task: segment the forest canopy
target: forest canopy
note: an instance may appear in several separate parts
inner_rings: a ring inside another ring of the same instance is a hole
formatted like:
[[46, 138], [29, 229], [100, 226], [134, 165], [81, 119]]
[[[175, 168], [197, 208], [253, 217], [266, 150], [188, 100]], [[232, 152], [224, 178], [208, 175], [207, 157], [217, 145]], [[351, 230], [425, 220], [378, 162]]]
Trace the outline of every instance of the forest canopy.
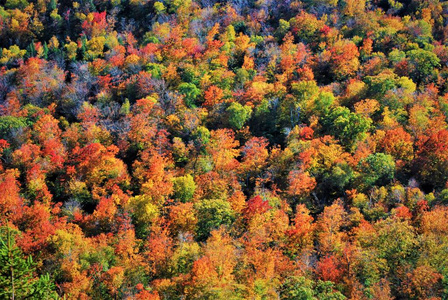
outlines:
[[448, 10], [448, 2], [437, 0], [77, 0], [4, 0], [0, 2], [0, 299], [11, 299], [385, 299], [448, 299]]

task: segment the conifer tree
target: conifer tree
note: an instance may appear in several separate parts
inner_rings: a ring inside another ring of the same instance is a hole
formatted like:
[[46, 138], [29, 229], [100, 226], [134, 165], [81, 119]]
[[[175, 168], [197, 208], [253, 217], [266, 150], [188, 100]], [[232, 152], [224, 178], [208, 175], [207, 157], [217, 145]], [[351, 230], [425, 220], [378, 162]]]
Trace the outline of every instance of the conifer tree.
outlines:
[[35, 279], [34, 275], [36, 268], [36, 264], [34, 263], [31, 255], [26, 258], [21, 250], [15, 243], [13, 233], [8, 226], [6, 229], [6, 237], [0, 235], [0, 298], [13, 300], [18, 299], [52, 299], [57, 298], [54, 290], [54, 286], [50, 279], [49, 275], [45, 275]]

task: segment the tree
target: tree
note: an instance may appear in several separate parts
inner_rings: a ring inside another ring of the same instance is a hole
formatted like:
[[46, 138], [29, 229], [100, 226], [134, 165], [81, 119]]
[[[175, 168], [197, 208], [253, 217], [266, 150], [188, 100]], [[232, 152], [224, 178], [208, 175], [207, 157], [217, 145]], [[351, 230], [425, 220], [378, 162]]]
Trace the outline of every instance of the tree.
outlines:
[[347, 221], [347, 214], [344, 209], [341, 202], [336, 202], [329, 206], [325, 207], [323, 212], [319, 216], [317, 224], [318, 237], [320, 252], [323, 255], [331, 253], [340, 251], [343, 247], [344, 239], [345, 233], [341, 231], [342, 227]]
[[316, 289], [315, 294], [317, 299], [328, 300], [342, 300], [347, 299], [342, 293], [335, 289], [335, 284], [329, 281], [321, 281], [319, 280], [316, 286], [315, 291]]
[[23, 92], [28, 102], [38, 106], [46, 106], [54, 102], [58, 102], [64, 86], [65, 73], [54, 63], [50, 63], [45, 60], [37, 58], [29, 58], [19, 71], [19, 76]]
[[439, 297], [442, 293], [442, 285], [443, 275], [439, 273], [430, 266], [423, 265], [416, 268], [410, 273], [406, 274], [408, 279], [403, 286], [404, 293], [411, 299], [429, 299]]
[[305, 198], [305, 197], [309, 196], [310, 192], [316, 187], [316, 179], [309, 174], [309, 172], [305, 172], [297, 170], [293, 170], [289, 172], [288, 179], [289, 184], [288, 193], [289, 195], [294, 196], [301, 198]]
[[291, 300], [295, 299], [300, 300], [309, 300], [313, 299], [314, 294], [313, 285], [313, 280], [303, 277], [295, 276], [291, 276], [286, 278], [281, 288], [280, 299], [285, 300]]
[[269, 142], [264, 138], [253, 137], [247, 141], [241, 150], [243, 157], [240, 166], [242, 172], [247, 174], [248, 177], [256, 175], [266, 165], [269, 154], [267, 147]]
[[348, 77], [353, 76], [358, 69], [360, 65], [359, 58], [359, 52], [357, 46], [351, 41], [345, 40], [341, 40], [336, 42], [333, 46], [328, 49], [331, 55], [330, 62], [330, 69], [334, 76], [336, 80], [342, 80]]
[[15, 132], [27, 127], [28, 123], [26, 119], [26, 118], [21, 117], [7, 116], [0, 116], [0, 132], [1, 136], [5, 138], [12, 142], [14, 142], [14, 140]]
[[214, 165], [214, 170], [220, 173], [229, 172], [236, 169], [240, 163], [235, 159], [239, 154], [239, 149], [235, 149], [239, 146], [239, 142], [234, 138], [235, 136], [234, 132], [230, 129], [217, 129], [219, 130], [212, 131], [211, 134], [210, 140], [206, 147], [207, 153], [211, 155]]
[[440, 67], [440, 60], [437, 55], [429, 51], [418, 49], [416, 50], [412, 50], [407, 52], [406, 54], [410, 64], [411, 69], [410, 70], [411, 76], [414, 81], [418, 83], [426, 83], [430, 82], [432, 77], [435, 77], [436, 73], [434, 69]]
[[351, 112], [347, 107], [338, 106], [330, 111], [328, 115], [323, 118], [322, 122], [323, 128], [328, 128], [330, 133], [340, 140], [343, 145], [350, 149], [359, 141], [364, 139], [368, 130], [371, 126], [372, 120], [361, 115], [356, 113]]
[[169, 195], [173, 193], [173, 185], [172, 174], [169, 169], [171, 165], [171, 158], [162, 155], [151, 149], [149, 149], [141, 154], [141, 158], [134, 162], [134, 178], [138, 180], [141, 195], [134, 197], [134, 203], [140, 217], [141, 225], [146, 227], [148, 221], [153, 220], [159, 215], [159, 210], [165, 203], [168, 199]]
[[1, 229], [6, 231], [6, 237], [2, 236], [0, 238], [0, 297], [11, 299], [24, 299], [28, 298], [35, 299], [56, 299], [57, 295], [54, 291], [54, 284], [50, 281], [50, 277], [48, 275], [44, 275], [39, 278], [35, 278], [36, 265], [33, 261], [31, 256], [26, 257], [16, 245], [14, 240], [13, 233], [9, 227]]
[[387, 130], [383, 139], [381, 142], [381, 146], [384, 147], [384, 152], [391, 155], [396, 158], [408, 162], [412, 160], [414, 155], [413, 143], [411, 135], [404, 130], [404, 129], [400, 127], [396, 129]]
[[392, 156], [382, 153], [376, 153], [370, 155], [366, 158], [360, 161], [358, 165], [362, 174], [362, 179], [364, 186], [371, 187], [375, 185], [379, 185], [380, 186], [388, 184], [394, 177], [395, 173], [395, 162]]
[[299, 204], [296, 208], [296, 212], [294, 220], [294, 223], [287, 232], [288, 240], [287, 250], [293, 255], [299, 255], [304, 252], [311, 251], [313, 247], [313, 234], [316, 226], [313, 222], [313, 217], [311, 216], [309, 211], [304, 204]]
[[237, 264], [236, 250], [231, 238], [226, 234], [224, 230], [213, 230], [204, 247], [204, 255], [194, 262], [191, 273], [191, 282], [189, 282], [187, 289], [187, 295], [193, 298], [202, 299], [236, 299], [241, 297], [239, 287], [235, 281], [234, 270]]
[[173, 254], [173, 240], [168, 234], [167, 228], [163, 228], [157, 225], [152, 227], [152, 231], [147, 239], [143, 253], [144, 257], [148, 262], [147, 267], [149, 271], [152, 276], [159, 276], [163, 274], [168, 274], [169, 270], [170, 259]]
[[422, 182], [431, 186], [440, 187], [446, 184], [448, 177], [447, 169], [448, 163], [448, 130], [440, 130], [440, 131], [422, 139], [420, 143], [416, 144], [419, 146], [415, 163], [415, 170], [419, 175]]
[[212, 108], [214, 106], [221, 103], [222, 100], [224, 95], [223, 90], [218, 87], [214, 85], [211, 85], [204, 93], [204, 97], [205, 101], [203, 104], [204, 106]]
[[251, 219], [258, 214], [262, 214], [266, 212], [271, 209], [273, 208], [270, 206], [268, 201], [264, 200], [258, 195], [248, 201], [246, 209], [244, 211], [244, 218], [249, 220]]
[[229, 123], [233, 128], [237, 129], [241, 129], [250, 117], [252, 112], [252, 109], [248, 106], [243, 106], [237, 102], [232, 102], [228, 108], [226, 110], [229, 115]]
[[170, 211], [169, 215], [170, 225], [172, 232], [176, 233], [180, 233], [185, 232], [193, 234], [195, 231], [197, 222], [197, 218], [196, 211], [192, 202], [188, 202], [186, 203], [181, 203], [177, 205], [170, 207]]
[[0, 213], [1, 219], [6, 220], [6, 216], [10, 216], [12, 220], [20, 218], [23, 212], [22, 209], [23, 204], [23, 200], [20, 196], [20, 187], [19, 183], [17, 179], [19, 175], [19, 171], [16, 169], [9, 169], [5, 171], [1, 170], [0, 171]]
[[76, 148], [72, 153], [74, 157], [73, 162], [76, 166], [77, 175], [92, 189], [93, 196], [98, 199], [101, 195], [107, 195], [110, 190], [108, 191], [105, 186], [112, 188], [113, 185], [117, 184], [125, 186], [129, 183], [129, 176], [123, 161], [115, 157], [118, 151], [117, 147], [113, 145], [106, 147], [99, 143], [91, 143], [80, 149]]
[[316, 283], [309, 279], [305, 277], [301, 276], [291, 276], [286, 279], [281, 291], [280, 295], [280, 299], [289, 300], [310, 300], [314, 299], [337, 300], [342, 300], [347, 299], [342, 293], [335, 289], [334, 283], [327, 281], [322, 281], [320, 280]]
[[158, 203], [153, 203], [155, 202], [150, 196], [146, 195], [138, 195], [131, 198], [129, 202], [130, 206], [132, 207], [137, 226], [138, 232], [146, 233], [152, 222], [153, 222], [159, 217], [160, 213]]
[[173, 183], [174, 197], [184, 203], [190, 201], [193, 197], [194, 193], [196, 189], [196, 185], [193, 177], [189, 174], [187, 174], [187, 175], [174, 178]]
[[218, 228], [223, 225], [228, 226], [232, 224], [235, 218], [234, 213], [229, 202], [225, 200], [215, 199], [205, 199], [196, 204], [195, 207], [197, 210], [198, 227], [197, 232], [197, 236], [198, 240], [205, 240], [209, 236], [211, 231]]
[[197, 88], [195, 84], [191, 83], [182, 83], [179, 87], [179, 92], [184, 95], [185, 103], [188, 107], [194, 107], [195, 105], [195, 101], [200, 94], [201, 90]]
[[324, 281], [338, 282], [342, 279], [341, 278], [343, 271], [337, 258], [333, 255], [328, 255], [324, 257], [317, 263], [317, 273], [319, 274], [319, 278]]
[[299, 14], [289, 21], [292, 31], [299, 40], [305, 43], [309, 43], [317, 41], [317, 35], [319, 31], [325, 24], [323, 20], [318, 20], [314, 14], [307, 13], [305, 10], [301, 10]]

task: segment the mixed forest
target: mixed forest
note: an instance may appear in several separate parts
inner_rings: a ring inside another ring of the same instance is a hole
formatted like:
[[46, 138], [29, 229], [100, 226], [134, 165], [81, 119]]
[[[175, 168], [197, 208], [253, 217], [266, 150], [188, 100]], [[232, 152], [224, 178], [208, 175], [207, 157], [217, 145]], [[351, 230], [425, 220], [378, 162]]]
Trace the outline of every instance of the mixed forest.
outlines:
[[448, 2], [434, 0], [80, 0], [0, 0], [0, 299], [227, 299], [281, 300], [403, 299], [448, 299]]

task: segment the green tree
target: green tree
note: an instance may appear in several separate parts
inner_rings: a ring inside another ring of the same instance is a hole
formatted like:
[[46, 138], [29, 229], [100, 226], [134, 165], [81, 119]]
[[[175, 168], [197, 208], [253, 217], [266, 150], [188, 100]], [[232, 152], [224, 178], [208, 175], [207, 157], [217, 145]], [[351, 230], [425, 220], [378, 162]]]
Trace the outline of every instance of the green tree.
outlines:
[[197, 236], [199, 240], [205, 240], [209, 236], [211, 231], [218, 228], [223, 225], [231, 225], [235, 218], [234, 213], [229, 202], [224, 200], [218, 199], [205, 199], [200, 202], [196, 205], [198, 221], [198, 225]]
[[228, 119], [231, 126], [236, 129], [241, 129], [246, 122], [250, 117], [252, 112], [252, 109], [248, 106], [243, 106], [239, 103], [238, 102], [234, 102], [227, 108], [226, 112], [227, 111], [229, 115], [229, 119]]
[[187, 174], [187, 175], [174, 178], [173, 183], [174, 197], [185, 203], [186, 202], [190, 201], [193, 197], [194, 193], [196, 189], [196, 185], [193, 177], [189, 174]]
[[291, 86], [291, 90], [294, 96], [296, 96], [299, 101], [304, 101], [310, 99], [312, 99], [317, 96], [319, 92], [319, 88], [317, 85], [316, 81], [301, 81], [297, 83], [293, 83]]
[[9, 9], [22, 9], [26, 8], [29, 4], [29, 2], [25, 0], [7, 0], [5, 4], [5, 7]]
[[330, 134], [331, 134], [340, 140], [342, 144], [351, 149], [357, 141], [363, 140], [367, 132], [370, 127], [372, 121], [371, 119], [356, 113], [351, 112], [347, 107], [338, 106], [331, 111], [328, 116], [324, 116], [322, 123], [323, 127], [329, 129]]
[[185, 104], [189, 107], [194, 107], [195, 105], [195, 101], [199, 95], [200, 95], [201, 91], [195, 84], [191, 83], [183, 83], [179, 85], [179, 92], [184, 95], [185, 99]]
[[278, 119], [280, 126], [286, 126], [292, 128], [301, 122], [306, 121], [307, 117], [311, 116], [313, 108], [314, 102], [316, 98], [319, 94], [319, 88], [315, 81], [299, 81], [301, 82], [291, 84], [291, 89], [292, 95], [286, 95], [279, 104], [278, 109], [279, 118]]
[[289, 31], [290, 27], [290, 23], [287, 21], [283, 19], [281, 19], [280, 18], [278, 27], [275, 33], [275, 35], [279, 41], [281, 41], [287, 33]]
[[377, 235], [373, 236], [372, 243], [377, 252], [377, 256], [387, 262], [390, 278], [392, 283], [397, 285], [396, 288], [400, 288], [400, 283], [398, 277], [400, 276], [398, 271], [400, 266], [402, 266], [415, 263], [419, 255], [419, 249], [420, 247], [415, 228], [407, 220], [403, 221], [397, 218], [389, 218], [379, 221], [376, 225]]
[[411, 76], [414, 81], [418, 83], [427, 82], [436, 74], [434, 68], [440, 67], [440, 60], [437, 55], [432, 52], [420, 49], [412, 50], [406, 53], [411, 67]]
[[7, 137], [11, 137], [11, 136], [14, 132], [15, 131], [28, 126], [29, 125], [26, 119], [22, 117], [6, 116], [1, 116], [0, 119], [0, 136]]
[[354, 176], [354, 173], [352, 169], [348, 164], [344, 162], [345, 163], [339, 163], [332, 167], [331, 170], [327, 170], [323, 173], [321, 181], [326, 188], [330, 189], [330, 191], [342, 193], [345, 191], [352, 180]]
[[315, 291], [315, 299], [324, 300], [342, 300], [347, 298], [340, 292], [335, 289], [335, 286], [333, 282], [329, 281], [321, 281], [319, 280], [316, 286]]
[[39, 278], [35, 278], [34, 274], [36, 270], [36, 265], [33, 261], [31, 256], [25, 257], [20, 248], [15, 245], [13, 234], [8, 226], [6, 229], [6, 237], [0, 236], [0, 298], [5, 299], [55, 299], [57, 297], [54, 291], [54, 285], [50, 280], [49, 275], [44, 275]]
[[319, 281], [315, 283], [311, 280], [304, 277], [293, 276], [286, 279], [282, 287], [280, 294], [280, 299], [289, 300], [312, 300], [316, 299], [323, 300], [321, 299], [330, 300], [342, 300], [346, 298], [342, 293], [335, 289], [334, 283], [329, 281]]
[[282, 287], [280, 295], [280, 299], [289, 300], [312, 300], [314, 292], [313, 291], [313, 281], [304, 277], [292, 276], [286, 279]]
[[371, 186], [378, 185], [380, 186], [388, 184], [394, 177], [395, 173], [395, 162], [392, 156], [382, 153], [376, 153], [370, 155], [364, 159], [359, 162], [359, 167], [362, 173], [362, 182], [367, 186]]

